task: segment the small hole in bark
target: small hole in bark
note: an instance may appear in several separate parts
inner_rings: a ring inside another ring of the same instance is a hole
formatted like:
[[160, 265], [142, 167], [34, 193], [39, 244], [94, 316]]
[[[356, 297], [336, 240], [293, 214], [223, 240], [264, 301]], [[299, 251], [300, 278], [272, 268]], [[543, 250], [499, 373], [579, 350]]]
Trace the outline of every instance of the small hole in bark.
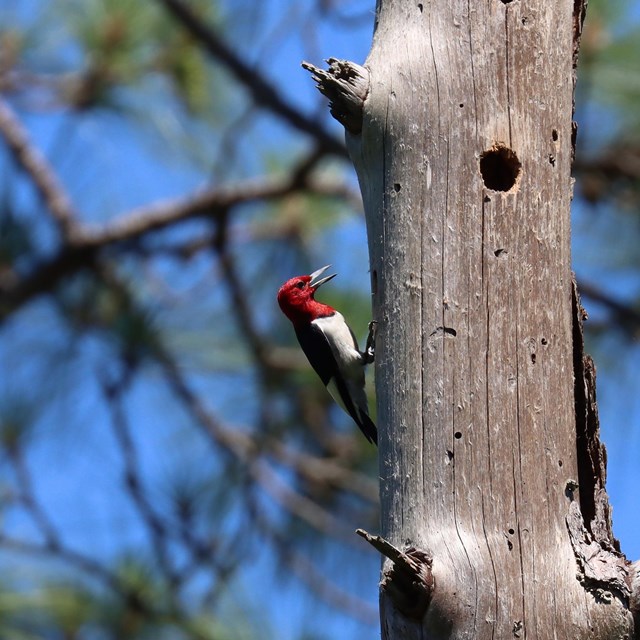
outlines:
[[377, 270], [373, 270], [372, 273], [372, 294], [377, 294], [378, 285], [377, 276]]
[[502, 145], [494, 145], [492, 148], [484, 152], [480, 158], [480, 169], [485, 186], [492, 190], [506, 192], [513, 188], [517, 181], [521, 172], [521, 164], [516, 155], [512, 150]]
[[514, 0], [502, 0], [500, 1], [504, 4], [506, 4], [510, 3]]
[[460, 103], [459, 106], [461, 108], [465, 107], [464, 106], [464, 103]]
[[420, 12], [422, 13], [423, 11], [423, 5], [424, 4], [420, 3], [417, 5]]
[[484, 202], [487, 203], [491, 202], [491, 198], [489, 196], [485, 196], [484, 198]]
[[555, 143], [558, 139], [558, 131], [555, 129], [553, 129], [552, 132], [552, 139]]
[[454, 453], [450, 450], [446, 450], [447, 460], [447, 464], [448, 464], [452, 461], [454, 457]]
[[454, 437], [457, 439], [461, 439], [462, 437], [462, 433], [458, 431], [457, 430], [454, 434]]
[[436, 328], [432, 333], [431, 331], [430, 337], [441, 335], [446, 335], [450, 336], [455, 337], [457, 336], [457, 332], [454, 328], [440, 326]]
[[561, 467], [563, 466], [563, 462], [560, 458], [560, 460], [558, 460], [558, 466]]
[[401, 186], [400, 183], [394, 183], [393, 188], [396, 193], [397, 193], [401, 190]]
[[509, 540], [507, 540], [508, 549], [510, 552], [513, 548], [513, 545], [511, 541]]
[[509, 528], [508, 531], [508, 532], [510, 535], [514, 535], [515, 531], [513, 528]]
[[535, 364], [536, 362], [536, 354], [534, 353], [532, 353], [530, 357], [531, 359], [532, 364]]
[[541, 339], [541, 344], [546, 346], [548, 343], [547, 339], [544, 337], [542, 338]]
[[556, 162], [556, 159], [554, 154], [549, 154], [548, 158], [549, 162], [552, 166], [555, 166]]
[[506, 249], [500, 248], [501, 249], [497, 249], [494, 251], [494, 255], [497, 257], [506, 256], [507, 252]]

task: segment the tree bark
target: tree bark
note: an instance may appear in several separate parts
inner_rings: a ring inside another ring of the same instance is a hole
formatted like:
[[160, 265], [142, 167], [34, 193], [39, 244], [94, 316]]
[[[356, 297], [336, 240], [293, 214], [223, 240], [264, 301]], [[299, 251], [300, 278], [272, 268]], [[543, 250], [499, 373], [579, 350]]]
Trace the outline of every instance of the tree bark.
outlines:
[[[571, 166], [575, 131], [572, 121], [575, 62], [585, 3], [571, 0], [538, 3], [531, 0], [438, 1], [379, 0], [373, 46], [363, 69], [354, 64], [353, 71], [365, 79], [361, 122], [334, 105], [345, 123], [358, 123], [347, 134], [347, 144], [360, 181], [367, 218], [375, 318], [378, 322], [376, 381], [380, 443], [382, 534], [392, 548], [412, 548], [406, 565], [425, 557], [432, 580], [421, 611], [408, 616], [396, 589], [389, 589], [391, 562], [387, 559], [381, 597], [382, 638], [527, 638], [605, 639], [633, 637], [626, 566], [612, 533], [605, 484], [604, 450], [599, 443], [592, 362], [582, 355], [581, 308], [572, 293], [570, 249]], [[313, 69], [322, 91], [333, 82], [354, 82], [343, 61], [333, 61], [329, 73]]]

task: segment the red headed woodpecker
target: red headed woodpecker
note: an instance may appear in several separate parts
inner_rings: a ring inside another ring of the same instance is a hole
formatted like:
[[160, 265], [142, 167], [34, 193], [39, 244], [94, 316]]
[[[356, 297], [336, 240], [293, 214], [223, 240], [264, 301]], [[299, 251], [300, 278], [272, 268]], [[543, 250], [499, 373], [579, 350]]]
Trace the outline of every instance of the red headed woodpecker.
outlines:
[[355, 336], [340, 313], [330, 306], [316, 301], [313, 296], [319, 287], [338, 274], [319, 278], [332, 265], [327, 265], [309, 275], [298, 276], [290, 279], [280, 287], [277, 297], [280, 308], [293, 324], [300, 345], [310, 363], [338, 405], [354, 420], [369, 442], [377, 444], [377, 428], [369, 416], [365, 387], [364, 366], [373, 361], [374, 347], [375, 323], [370, 323], [367, 344], [364, 352], [360, 351]]

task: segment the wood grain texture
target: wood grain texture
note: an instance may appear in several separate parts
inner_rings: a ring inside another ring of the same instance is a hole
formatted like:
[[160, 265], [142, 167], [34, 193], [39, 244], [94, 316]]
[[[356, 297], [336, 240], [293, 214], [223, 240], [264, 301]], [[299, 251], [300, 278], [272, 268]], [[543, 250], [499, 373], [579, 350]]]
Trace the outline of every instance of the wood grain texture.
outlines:
[[[379, 0], [373, 46], [365, 65], [371, 76], [361, 135], [346, 135], [364, 197], [370, 246], [375, 319], [379, 322], [376, 361], [383, 536], [396, 546], [411, 545], [432, 554], [436, 590], [423, 622], [408, 621], [382, 594], [382, 638], [567, 638], [629, 638], [633, 625], [624, 596], [613, 590], [610, 598], [599, 598], [578, 580], [579, 570], [566, 523], [573, 497], [566, 492], [567, 482], [578, 477], [574, 391], [570, 241], [574, 4], [571, 0], [541, 3], [530, 0], [463, 0], [435, 1]], [[482, 154], [498, 145], [514, 151], [522, 167], [516, 183], [509, 192], [487, 189], [478, 165]]]

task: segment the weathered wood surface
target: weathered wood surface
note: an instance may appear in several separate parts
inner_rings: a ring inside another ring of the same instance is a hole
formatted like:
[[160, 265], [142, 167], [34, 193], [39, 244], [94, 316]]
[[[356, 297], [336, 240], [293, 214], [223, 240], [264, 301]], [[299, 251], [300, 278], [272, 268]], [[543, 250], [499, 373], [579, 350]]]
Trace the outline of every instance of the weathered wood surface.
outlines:
[[573, 56], [583, 3], [564, 0], [542, 3], [531, 0], [456, 0], [442, 1], [380, 0], [373, 46], [365, 65], [369, 72], [369, 89], [363, 108], [362, 132], [346, 135], [365, 201], [371, 258], [374, 315], [379, 324], [376, 364], [383, 536], [396, 546], [411, 545], [433, 556], [434, 594], [422, 622], [406, 618], [381, 594], [383, 639], [448, 638], [612, 639], [629, 637], [633, 628], [623, 581], [587, 585], [574, 538], [610, 551], [616, 567], [615, 542], [606, 527], [590, 538], [590, 522], [581, 524], [573, 350], [570, 246]]

